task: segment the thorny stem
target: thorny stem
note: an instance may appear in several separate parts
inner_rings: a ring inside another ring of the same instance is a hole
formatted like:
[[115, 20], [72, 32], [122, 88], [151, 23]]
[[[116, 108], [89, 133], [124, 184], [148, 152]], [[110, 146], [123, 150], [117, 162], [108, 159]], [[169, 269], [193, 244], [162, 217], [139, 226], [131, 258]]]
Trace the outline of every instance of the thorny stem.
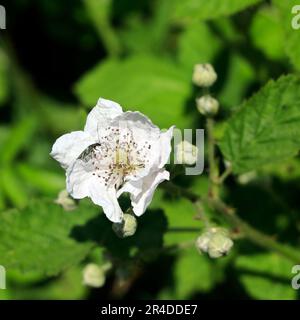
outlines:
[[195, 208], [198, 216], [200, 220], [202, 220], [206, 228], [209, 228], [211, 225], [210, 221], [206, 215], [205, 214], [204, 209], [202, 203], [198, 200], [197, 199], [194, 203]]
[[220, 175], [217, 181], [218, 184], [223, 184], [224, 182], [227, 178], [232, 172], [232, 167], [230, 166], [228, 166], [224, 172], [223, 171], [222, 175]]
[[189, 190], [184, 189], [177, 185], [175, 185], [171, 182], [168, 182], [161, 185], [168, 191], [172, 193], [175, 191], [182, 196], [194, 202], [199, 201], [205, 202], [214, 210], [221, 214], [232, 226], [236, 228], [248, 239], [259, 246], [266, 249], [271, 250], [283, 256], [296, 263], [300, 263], [300, 254], [297, 250], [290, 247], [290, 246], [279, 243], [273, 238], [257, 230], [248, 224], [236, 215], [235, 210], [227, 205], [220, 199], [214, 199], [210, 197], [205, 198], [201, 198], [196, 194]]
[[215, 153], [215, 142], [213, 132], [214, 126], [214, 122], [213, 118], [208, 117], [207, 120], [206, 126], [207, 130], [208, 142], [208, 154], [209, 170], [209, 174], [210, 184], [211, 182], [209, 193], [211, 198], [218, 198], [219, 196], [219, 188], [217, 183], [218, 181], [218, 169], [216, 164]]

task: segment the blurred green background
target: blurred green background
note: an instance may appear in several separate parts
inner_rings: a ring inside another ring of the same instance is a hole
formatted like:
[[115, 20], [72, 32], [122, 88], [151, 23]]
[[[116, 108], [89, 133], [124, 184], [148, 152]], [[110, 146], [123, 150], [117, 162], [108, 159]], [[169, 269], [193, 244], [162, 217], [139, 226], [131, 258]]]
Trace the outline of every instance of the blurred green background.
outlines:
[[[175, 124], [179, 128], [203, 128], [204, 123], [195, 106], [194, 100], [197, 92], [191, 81], [194, 63], [213, 63], [219, 77], [211, 93], [220, 100], [221, 108], [215, 134], [221, 138], [226, 125], [225, 120], [242, 102], [270, 79], [300, 69], [300, 33], [290, 28], [290, 8], [296, 1], [215, 0], [15, 0], [0, 2], [6, 7], [8, 29], [0, 31], [0, 193], [1, 228], [9, 230], [13, 219], [19, 223], [18, 231], [0, 239], [0, 264], [6, 265], [5, 255], [12, 247], [16, 257], [20, 257], [20, 265], [11, 262], [8, 271], [7, 290], [0, 290], [1, 299], [78, 299], [119, 297], [124, 298], [187, 299], [191, 298], [296, 299], [300, 294], [290, 287], [292, 263], [274, 254], [266, 252], [241, 240], [228, 257], [218, 260], [211, 260], [194, 249], [163, 251], [162, 244], [169, 246], [193, 239], [199, 234], [199, 221], [193, 219], [193, 206], [186, 200], [165, 195], [161, 190], [157, 192], [150, 209], [140, 220], [138, 233], [131, 239], [119, 240], [110, 232], [111, 226], [101, 215], [98, 219], [96, 208], [84, 202], [83, 207], [63, 218], [59, 207], [52, 202], [65, 186], [64, 172], [49, 155], [53, 143], [60, 135], [83, 127], [87, 113], [96, 103], [100, 96], [120, 103], [125, 109], [142, 111], [163, 129]], [[260, 229], [283, 240], [299, 246], [300, 216], [299, 212], [300, 176], [299, 158], [277, 165], [264, 167], [248, 178], [244, 176], [230, 179], [223, 192], [244, 218]], [[104, 288], [90, 289], [82, 285], [82, 270], [85, 264], [92, 261], [100, 263], [108, 255], [115, 266], [107, 276]], [[182, 186], [192, 188], [200, 194], [206, 192], [208, 184], [206, 174], [199, 177], [177, 179]], [[101, 243], [101, 249], [91, 250], [89, 243], [82, 240], [94, 240]], [[142, 261], [138, 270], [133, 270], [132, 261]], [[72, 234], [79, 242], [73, 243], [68, 237]], [[59, 260], [65, 254], [67, 262]], [[50, 241], [45, 235], [54, 237]]]

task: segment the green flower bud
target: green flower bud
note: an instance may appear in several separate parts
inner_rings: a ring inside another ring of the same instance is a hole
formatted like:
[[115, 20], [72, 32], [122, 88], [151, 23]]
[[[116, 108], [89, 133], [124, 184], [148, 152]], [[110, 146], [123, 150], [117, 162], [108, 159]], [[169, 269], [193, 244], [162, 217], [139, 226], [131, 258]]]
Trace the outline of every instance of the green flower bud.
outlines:
[[181, 164], [183, 164], [192, 165], [196, 163], [198, 154], [198, 148], [187, 141], [183, 141], [179, 143], [178, 143], [175, 148], [175, 153], [176, 163]]
[[62, 190], [58, 195], [57, 199], [54, 200], [54, 202], [62, 206], [65, 211], [72, 211], [76, 209], [77, 207], [77, 205], [74, 199], [71, 198], [66, 190]]
[[202, 114], [206, 116], [212, 116], [216, 115], [219, 109], [219, 102], [215, 99], [209, 95], [206, 95], [196, 99], [196, 103], [198, 111]]
[[112, 226], [112, 227], [114, 231], [117, 235], [118, 237], [123, 238], [131, 236], [135, 234], [137, 227], [137, 222], [136, 217], [130, 214], [126, 213], [123, 216], [123, 221], [120, 223], [114, 223]]
[[209, 87], [213, 85], [217, 79], [217, 74], [211, 64], [197, 64], [194, 66], [194, 70], [192, 80], [194, 84], [200, 87]]
[[105, 282], [105, 269], [102, 268], [96, 264], [92, 263], [87, 265], [86, 266], [83, 271], [83, 283], [88, 286], [96, 288], [99, 288], [103, 286]]

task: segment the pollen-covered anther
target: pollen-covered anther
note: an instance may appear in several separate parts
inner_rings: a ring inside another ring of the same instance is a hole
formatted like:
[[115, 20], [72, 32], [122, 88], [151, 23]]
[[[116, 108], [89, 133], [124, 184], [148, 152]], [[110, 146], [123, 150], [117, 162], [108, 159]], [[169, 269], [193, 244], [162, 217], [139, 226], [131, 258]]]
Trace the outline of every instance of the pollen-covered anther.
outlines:
[[107, 127], [105, 131], [107, 135], [101, 139], [102, 143], [97, 143], [91, 151], [85, 155], [86, 159], [92, 159], [92, 164], [94, 168], [93, 175], [97, 175], [99, 179], [103, 180], [106, 186], [114, 186], [118, 188], [123, 184], [127, 176], [134, 175], [140, 170], [144, 168], [147, 161], [147, 154], [151, 148], [151, 144], [146, 142], [140, 147], [135, 141], [131, 132], [123, 131], [118, 128]]

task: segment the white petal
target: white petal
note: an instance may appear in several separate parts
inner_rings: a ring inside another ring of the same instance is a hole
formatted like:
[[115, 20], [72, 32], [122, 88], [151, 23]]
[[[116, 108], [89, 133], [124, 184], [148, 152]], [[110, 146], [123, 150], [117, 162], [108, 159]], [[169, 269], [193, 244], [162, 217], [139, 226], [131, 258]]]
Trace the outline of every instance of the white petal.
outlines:
[[137, 112], [136, 112], [129, 111], [125, 112], [117, 118], [116, 117], [115, 121], [120, 122], [124, 122], [126, 127], [128, 128], [137, 129], [143, 130], [144, 132], [154, 136], [158, 134], [159, 132], [159, 128], [155, 125], [152, 122], [149, 118], [142, 114], [143, 113]]
[[98, 131], [107, 127], [110, 121], [121, 114], [123, 113], [122, 108], [118, 103], [108, 100], [101, 98], [100, 98], [97, 103], [97, 104], [90, 112], [87, 117], [86, 125], [85, 126], [84, 131], [89, 132], [92, 136], [97, 137], [98, 135]]
[[87, 147], [95, 143], [95, 141], [89, 134], [82, 131], [76, 131], [71, 133], [66, 134], [57, 139], [52, 148], [50, 155], [59, 162], [64, 169], [66, 169], [73, 164], [73, 163]]
[[[160, 183], [165, 180], [169, 180], [170, 176], [169, 172], [163, 169], [158, 171], [157, 171], [147, 176], [142, 179], [141, 187], [141, 191], [138, 196], [132, 195], [131, 196], [131, 200], [133, 208], [134, 213], [138, 216], [142, 215], [146, 210], [149, 204], [151, 203], [155, 190]], [[139, 182], [133, 181], [132, 181], [133, 186]]]
[[98, 177], [93, 175], [93, 167], [91, 163], [87, 163], [79, 159], [74, 164], [67, 172], [67, 190], [72, 197], [76, 199], [81, 199], [85, 197], [90, 197], [93, 202], [98, 205], [102, 207], [104, 212], [109, 220], [113, 222], [121, 222], [123, 214], [117, 200], [116, 190], [112, 188], [108, 189]]
[[[128, 132], [128, 129], [132, 134], [133, 140], [137, 145], [136, 150], [145, 150], [140, 153], [146, 152], [146, 159], [145, 168], [140, 170], [137, 174], [138, 175], [138, 179], [142, 177], [147, 175], [153, 168], [157, 168], [160, 162], [161, 147], [160, 142], [160, 129], [155, 125], [151, 122], [149, 118], [139, 112], [134, 112], [128, 111], [114, 119], [111, 123], [112, 126], [117, 126], [119, 129], [122, 136], [122, 132]], [[130, 179], [136, 180], [132, 175]]]
[[118, 223], [122, 222], [123, 213], [119, 205], [117, 198], [116, 191], [113, 187], [108, 189], [102, 184], [98, 181], [96, 181], [96, 177], [89, 186], [90, 190], [90, 197], [94, 203], [102, 207], [105, 214], [109, 220], [113, 222]]
[[77, 199], [81, 199], [89, 196], [89, 185], [93, 177], [92, 172], [93, 174], [93, 170], [92, 167], [83, 161], [79, 159], [70, 167], [69, 167], [66, 173], [67, 178], [66, 181], [67, 190], [70, 195], [74, 198]]
[[172, 126], [172, 127], [168, 129], [168, 131], [161, 133], [160, 139], [160, 143], [161, 157], [160, 159], [159, 168], [165, 167], [163, 166], [168, 162], [170, 155], [172, 149], [171, 142], [173, 135], [173, 131], [175, 126]]

